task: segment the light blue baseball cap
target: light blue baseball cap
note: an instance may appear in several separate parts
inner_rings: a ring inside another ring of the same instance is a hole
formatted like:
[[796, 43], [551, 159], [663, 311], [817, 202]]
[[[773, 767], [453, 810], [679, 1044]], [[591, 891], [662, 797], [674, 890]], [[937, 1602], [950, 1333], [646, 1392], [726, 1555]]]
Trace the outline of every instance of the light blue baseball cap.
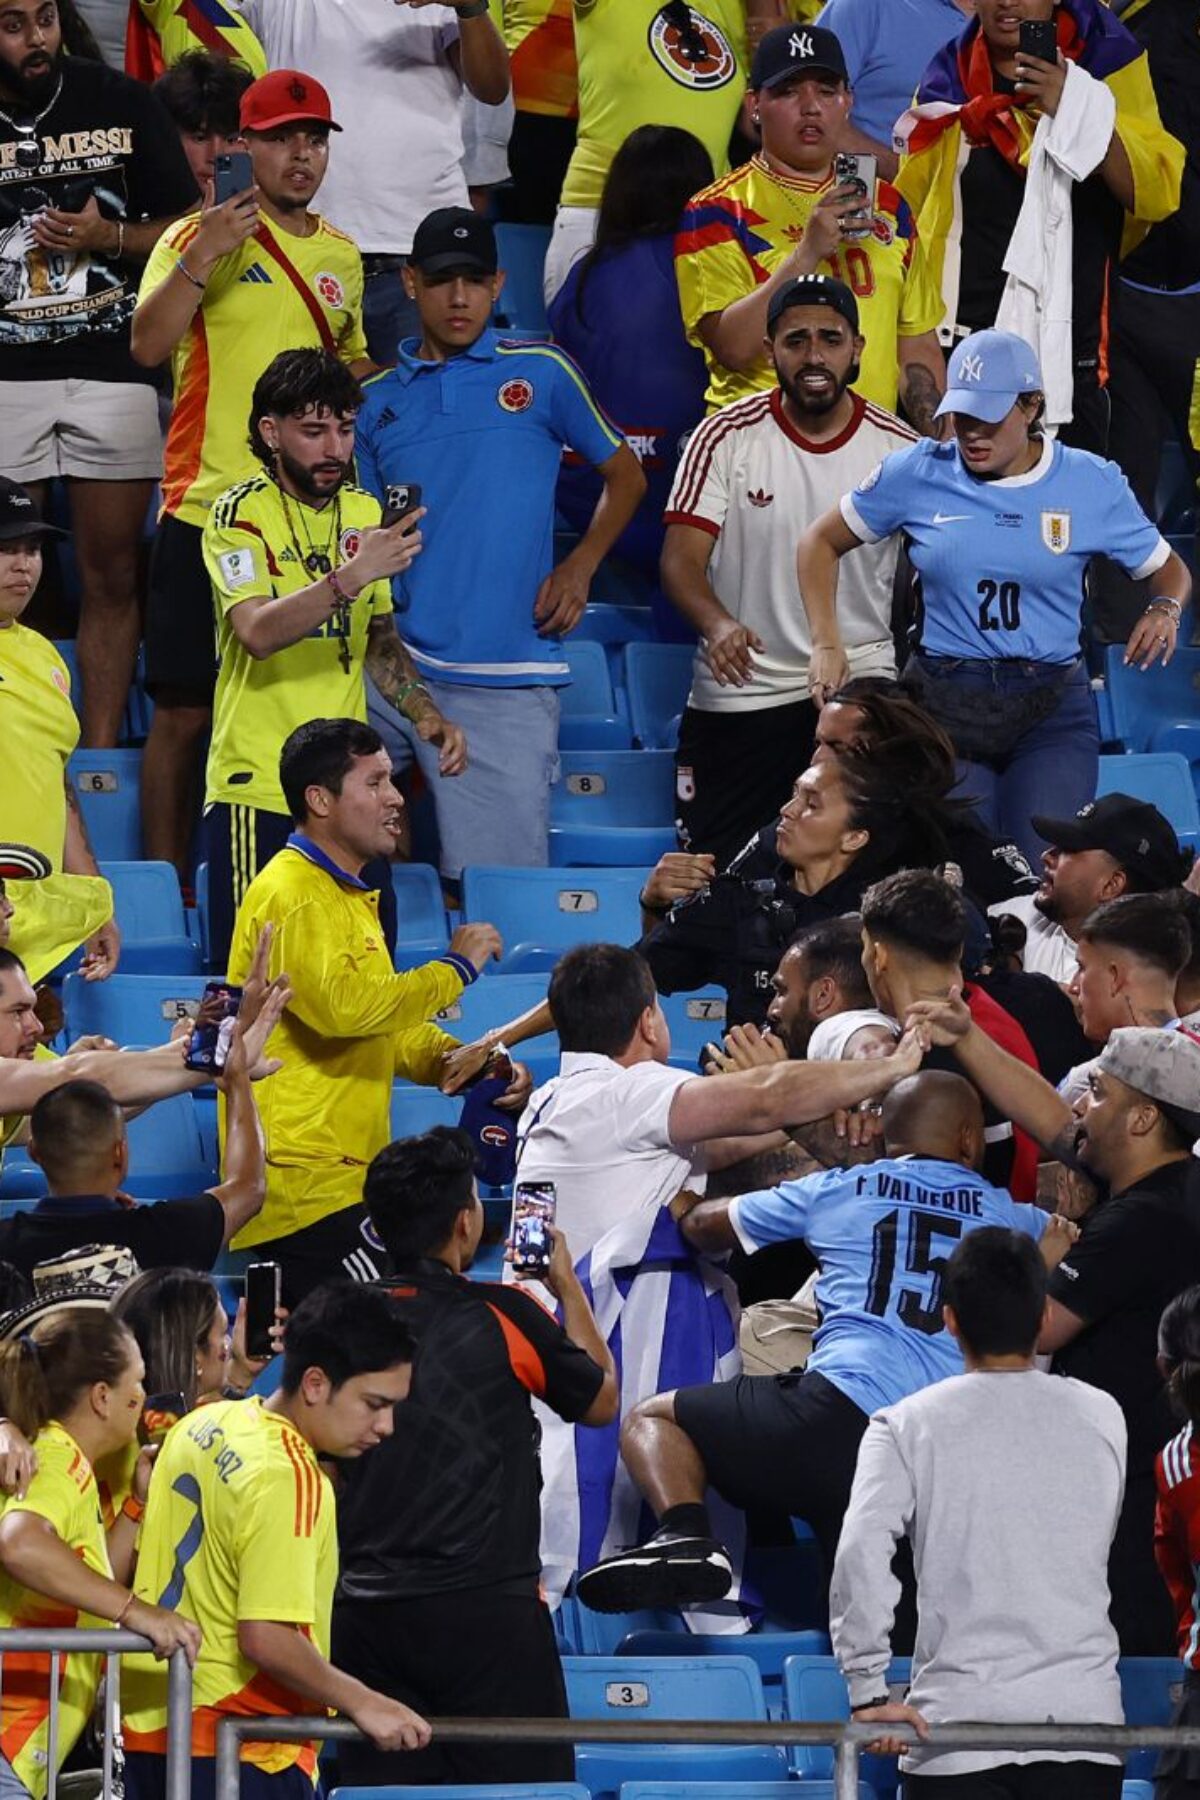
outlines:
[[946, 392], [934, 415], [939, 418], [949, 413], [961, 413], [997, 424], [1012, 408], [1020, 394], [1043, 390], [1043, 379], [1036, 353], [1023, 338], [1005, 331], [990, 329], [968, 335], [954, 350], [949, 361]]

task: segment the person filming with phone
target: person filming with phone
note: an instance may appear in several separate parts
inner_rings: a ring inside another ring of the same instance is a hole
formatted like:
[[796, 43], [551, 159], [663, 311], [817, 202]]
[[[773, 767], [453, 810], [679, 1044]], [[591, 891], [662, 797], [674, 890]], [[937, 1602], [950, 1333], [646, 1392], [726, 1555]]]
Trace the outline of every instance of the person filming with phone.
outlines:
[[362, 324], [363, 270], [358, 246], [311, 208], [325, 176], [337, 127], [325, 87], [299, 70], [282, 68], [250, 84], [240, 100], [240, 126], [246, 148], [217, 156], [203, 205], [163, 234], [148, 260], [132, 325], [132, 357], [150, 369], [170, 359], [175, 402], [166, 444], [163, 507], [151, 554], [145, 635], [147, 685], [156, 703], [141, 776], [145, 855], [185, 867], [193, 828], [191, 796], [201, 745], [210, 722], [215, 674], [211, 588], [201, 549], [201, 534], [214, 501], [234, 482], [257, 472], [245, 428], [255, 382], [279, 351], [323, 347], [360, 377], [371, 369]]
[[[278, 773], [283, 744], [297, 727], [326, 714], [366, 721], [365, 672], [379, 694], [436, 753], [439, 778], [459, 775], [466, 766], [465, 735], [443, 716], [419, 677], [395, 628], [389, 578], [406, 570], [422, 550], [420, 505], [386, 507], [352, 481], [356, 415], [363, 395], [350, 369], [323, 348], [282, 351], [258, 378], [250, 406], [250, 443], [263, 468], [256, 478], [238, 482], [214, 503], [203, 532], [203, 554], [217, 615], [218, 669], [202, 831], [209, 876], [209, 954], [215, 966], [225, 966], [238, 906], [257, 873], [286, 842], [293, 827]], [[394, 938], [394, 909], [387, 858], [368, 864], [367, 883], [379, 887], [384, 934]]]
[[894, 413], [900, 401], [911, 424], [921, 433], [934, 432], [933, 413], [945, 384], [943, 361], [936, 334], [943, 307], [910, 211], [888, 182], [878, 180], [875, 157], [843, 151], [853, 98], [841, 43], [826, 28], [782, 25], [765, 34], [754, 55], [750, 80], [762, 148], [748, 163], [692, 198], [676, 240], [676, 271], [685, 329], [709, 361], [709, 410], [773, 387], [777, 377], [767, 349], [767, 314], [774, 296], [797, 278], [822, 273], [847, 284], [857, 301], [865, 343], [856, 388], [863, 399]]

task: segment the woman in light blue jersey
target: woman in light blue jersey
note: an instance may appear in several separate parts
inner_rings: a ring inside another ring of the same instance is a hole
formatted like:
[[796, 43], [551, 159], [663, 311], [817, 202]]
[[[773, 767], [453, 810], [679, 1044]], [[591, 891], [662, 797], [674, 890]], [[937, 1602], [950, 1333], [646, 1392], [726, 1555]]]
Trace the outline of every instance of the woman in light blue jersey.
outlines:
[[919, 579], [919, 603], [902, 682], [949, 733], [959, 759], [960, 793], [977, 800], [987, 829], [1014, 840], [1034, 859], [1044, 846], [1030, 823], [1033, 815], [1068, 816], [1095, 796], [1099, 747], [1097, 721], [1080, 644], [1085, 575], [1092, 556], [1107, 554], [1135, 579], [1148, 578], [1150, 599], [1126, 646], [1126, 661], [1146, 671], [1171, 659], [1190, 592], [1189, 571], [1140, 508], [1118, 466], [1086, 452], [1065, 447], [1041, 433], [1042, 379], [1036, 355], [1022, 338], [990, 329], [965, 338], [950, 359], [947, 391], [937, 414], [953, 416], [953, 437], [944, 444], [927, 438], [889, 457], [804, 534], [798, 547], [798, 581], [814, 639], [809, 688], [818, 708], [846, 677], [847, 664], [838, 629], [836, 601], [838, 560], [859, 546], [901, 531]]

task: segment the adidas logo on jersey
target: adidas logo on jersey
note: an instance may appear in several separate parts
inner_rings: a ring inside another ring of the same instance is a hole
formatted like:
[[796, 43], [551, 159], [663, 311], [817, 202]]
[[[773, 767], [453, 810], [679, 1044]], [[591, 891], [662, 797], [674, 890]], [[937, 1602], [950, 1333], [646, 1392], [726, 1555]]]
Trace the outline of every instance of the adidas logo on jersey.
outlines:
[[268, 272], [261, 263], [255, 262], [239, 278], [239, 283], [246, 283], [272, 284], [272, 279]]
[[748, 503], [759, 508], [765, 508], [773, 503], [774, 496], [760, 489], [756, 491], [750, 491], [747, 495]]

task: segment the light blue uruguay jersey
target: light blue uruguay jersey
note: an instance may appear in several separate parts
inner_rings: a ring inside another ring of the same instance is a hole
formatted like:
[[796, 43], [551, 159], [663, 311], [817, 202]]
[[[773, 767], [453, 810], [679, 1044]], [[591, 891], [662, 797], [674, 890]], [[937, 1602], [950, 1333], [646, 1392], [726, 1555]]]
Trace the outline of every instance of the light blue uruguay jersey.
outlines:
[[1046, 438], [1040, 462], [1023, 475], [992, 480], [977, 478], [964, 466], [956, 444], [924, 439], [887, 457], [841, 503], [842, 517], [856, 536], [869, 543], [903, 531], [922, 586], [921, 649], [930, 655], [977, 659], [1017, 659], [1069, 664], [1078, 656], [1084, 573], [1092, 555], [1106, 553], [1138, 580], [1156, 571], [1168, 558], [1169, 546], [1142, 510], [1116, 464]]
[[358, 480], [386, 505], [389, 486], [419, 483], [427, 513], [421, 524], [423, 552], [393, 583], [397, 628], [422, 677], [485, 686], [563, 685], [571, 678], [559, 639], [539, 637], [532, 613], [540, 585], [552, 568], [556, 484], [565, 446], [593, 465], [607, 462], [624, 440], [599, 410], [576, 366], [551, 345], [508, 342], [489, 329], [470, 348], [439, 363], [418, 358], [416, 338], [400, 343], [398, 366], [368, 380], [356, 430]]
[[927, 1385], [963, 1371], [962, 1354], [942, 1323], [942, 1269], [962, 1236], [982, 1226], [1000, 1226], [1040, 1239], [1049, 1215], [1035, 1207], [1014, 1202], [1009, 1194], [960, 1164], [906, 1156], [844, 1170], [837, 1169], [732, 1199], [728, 1213], [741, 1246], [750, 1253], [771, 1243], [802, 1238], [820, 1263], [816, 1299], [822, 1319], [806, 1368], [826, 1378], [867, 1413], [892, 1404]]

